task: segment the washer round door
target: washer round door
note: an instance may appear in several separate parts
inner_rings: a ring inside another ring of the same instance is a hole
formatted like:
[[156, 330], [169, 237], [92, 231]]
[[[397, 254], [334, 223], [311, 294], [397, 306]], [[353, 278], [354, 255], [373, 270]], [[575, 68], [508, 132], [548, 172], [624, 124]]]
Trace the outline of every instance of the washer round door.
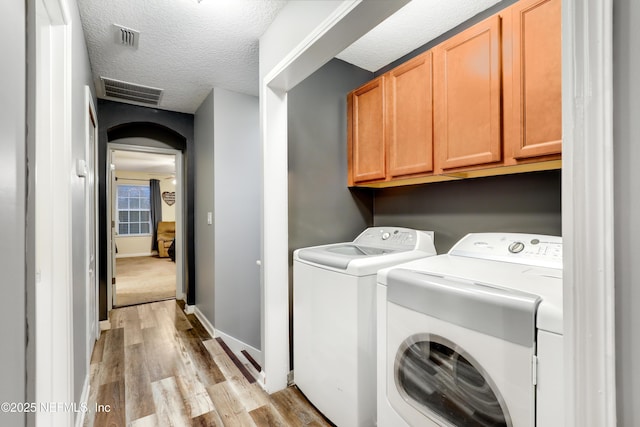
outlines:
[[422, 333], [412, 336], [405, 340], [398, 349], [394, 363], [394, 373], [395, 385], [401, 397], [411, 406], [426, 416], [443, 425], [477, 427], [511, 427], [512, 423], [505, 403], [490, 377], [474, 359], [457, 345], [438, 335]]
[[435, 276], [399, 268], [388, 273], [387, 280], [387, 344], [386, 387], [388, 400], [395, 411], [412, 426], [504, 426], [533, 427], [535, 423], [535, 314], [540, 297], [513, 290]]
[[392, 408], [411, 426], [429, 427], [440, 426], [454, 427], [469, 426], [535, 427], [535, 390], [532, 380], [532, 362], [533, 348], [479, 332], [387, 302], [387, 350], [385, 383], [387, 398]]

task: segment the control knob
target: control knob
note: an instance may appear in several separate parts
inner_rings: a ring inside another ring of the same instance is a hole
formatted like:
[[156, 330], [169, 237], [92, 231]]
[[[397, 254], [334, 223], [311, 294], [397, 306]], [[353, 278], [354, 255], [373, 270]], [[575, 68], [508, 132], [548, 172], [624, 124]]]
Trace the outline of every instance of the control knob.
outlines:
[[512, 253], [517, 254], [515, 253], [520, 253], [525, 247], [524, 243], [523, 243], [519, 241], [515, 241], [509, 245], [508, 250]]

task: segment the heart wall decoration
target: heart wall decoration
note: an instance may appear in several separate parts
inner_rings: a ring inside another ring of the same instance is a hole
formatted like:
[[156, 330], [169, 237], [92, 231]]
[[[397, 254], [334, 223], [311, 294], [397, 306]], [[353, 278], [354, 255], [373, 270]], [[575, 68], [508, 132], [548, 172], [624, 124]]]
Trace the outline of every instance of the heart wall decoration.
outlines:
[[175, 191], [171, 192], [165, 191], [162, 194], [162, 198], [167, 205], [171, 206], [175, 204]]

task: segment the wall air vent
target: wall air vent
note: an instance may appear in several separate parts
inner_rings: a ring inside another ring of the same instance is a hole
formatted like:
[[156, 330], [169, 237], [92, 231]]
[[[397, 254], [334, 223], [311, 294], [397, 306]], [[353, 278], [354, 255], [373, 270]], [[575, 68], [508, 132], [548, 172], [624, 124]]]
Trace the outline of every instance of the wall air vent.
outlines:
[[158, 106], [163, 93], [163, 89], [140, 85], [117, 80], [104, 77], [100, 77], [102, 84], [105, 96], [112, 98], [146, 104], [147, 105]]
[[140, 32], [117, 24], [113, 24], [115, 36], [115, 42], [118, 44], [131, 47], [137, 49], [140, 35]]

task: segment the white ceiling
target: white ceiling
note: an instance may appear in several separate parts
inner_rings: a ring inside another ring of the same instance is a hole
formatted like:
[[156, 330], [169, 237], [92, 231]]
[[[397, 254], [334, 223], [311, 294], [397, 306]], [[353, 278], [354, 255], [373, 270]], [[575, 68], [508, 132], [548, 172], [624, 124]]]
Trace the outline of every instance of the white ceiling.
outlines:
[[372, 72], [376, 71], [414, 50], [502, 0], [413, 0], [354, 43], [336, 57]]
[[[287, 1], [282, 0], [155, 0], [78, 0], [94, 78], [99, 97], [104, 97], [100, 82], [101, 76], [136, 84], [164, 89], [159, 108], [180, 112], [194, 113], [212, 88], [217, 87], [254, 95], [258, 94], [258, 40]], [[412, 0], [410, 3], [336, 57], [370, 71], [375, 71], [401, 57], [501, 0]], [[139, 45], [137, 49], [116, 44], [113, 23], [140, 31]]]
[[147, 153], [121, 150], [117, 150], [113, 152], [112, 163], [117, 171], [125, 171], [164, 174], [170, 175], [175, 174], [175, 155], [165, 154]]

